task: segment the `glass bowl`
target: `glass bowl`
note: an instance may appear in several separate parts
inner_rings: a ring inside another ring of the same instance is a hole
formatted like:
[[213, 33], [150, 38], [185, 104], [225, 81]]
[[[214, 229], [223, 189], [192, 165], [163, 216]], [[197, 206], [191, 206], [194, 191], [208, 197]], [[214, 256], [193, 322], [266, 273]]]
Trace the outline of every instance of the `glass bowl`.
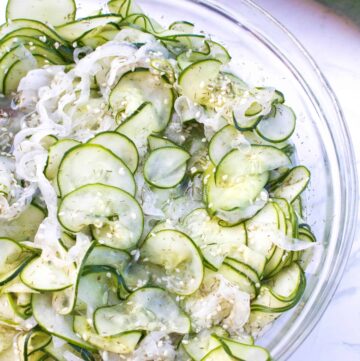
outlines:
[[305, 339], [319, 320], [330, 301], [342, 276], [352, 245], [357, 217], [357, 203], [358, 193], [355, 160], [350, 138], [343, 116], [336, 99], [327, 82], [312, 59], [293, 36], [266, 12], [249, 0], [229, 0], [230, 7], [225, 6], [218, 0], [138, 0], [139, 4], [150, 14], [162, 23], [169, 24], [176, 20], [185, 20], [195, 23], [198, 29], [204, 31], [228, 47], [233, 58], [231, 66], [236, 73], [251, 84], [274, 86], [285, 94], [287, 103], [294, 109], [298, 117], [297, 131], [293, 138], [297, 148], [297, 157], [299, 162], [306, 165], [312, 172], [311, 186], [305, 195], [306, 221], [312, 226], [320, 244], [317, 248], [313, 259], [306, 271], [307, 277], [307, 287], [301, 302], [296, 308], [280, 317], [271, 328], [271, 332], [265, 332], [257, 342], [269, 349], [275, 360], [286, 360]]

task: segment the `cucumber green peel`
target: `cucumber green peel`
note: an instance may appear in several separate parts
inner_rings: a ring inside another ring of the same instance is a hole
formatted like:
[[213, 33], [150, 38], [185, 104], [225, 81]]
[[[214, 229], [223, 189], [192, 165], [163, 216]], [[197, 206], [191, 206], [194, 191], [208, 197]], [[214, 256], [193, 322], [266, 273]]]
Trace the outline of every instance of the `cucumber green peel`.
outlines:
[[296, 132], [296, 116], [281, 92], [273, 88], [249, 85], [231, 71], [231, 55], [225, 46], [196, 31], [195, 25], [186, 21], [177, 21], [166, 27], [145, 14], [133, 0], [110, 0], [104, 8], [79, 18], [74, 0], [8, 0], [6, 13], [7, 23], [0, 27], [0, 93], [14, 100], [27, 119], [25, 129], [18, 130], [17, 145], [7, 144], [16, 154], [0, 157], [0, 361], [13, 359], [16, 352], [23, 361], [65, 361], [65, 357], [89, 361], [105, 360], [108, 351], [122, 359], [149, 359], [211, 361], [265, 361], [271, 359], [269, 352], [256, 344], [259, 332], [283, 313], [299, 304], [306, 286], [305, 268], [316, 240], [303, 212], [302, 194], [308, 187], [311, 176], [306, 166], [296, 164], [291, 136]]

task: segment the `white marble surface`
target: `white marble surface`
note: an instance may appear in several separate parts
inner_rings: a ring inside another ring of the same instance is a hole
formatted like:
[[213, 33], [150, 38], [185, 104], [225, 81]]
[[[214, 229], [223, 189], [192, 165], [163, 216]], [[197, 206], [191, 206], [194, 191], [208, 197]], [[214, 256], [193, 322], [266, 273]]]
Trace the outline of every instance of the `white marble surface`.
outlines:
[[[332, 86], [340, 102], [346, 117], [355, 148], [359, 166], [360, 156], [360, 102], [360, 29], [344, 17], [336, 15], [329, 9], [313, 0], [254, 0], [260, 5], [269, 11], [272, 15], [283, 23], [303, 44], [315, 59]], [[358, 232], [346, 272], [337, 292], [325, 314], [305, 343], [300, 347], [290, 361], [360, 361], [360, 283], [359, 279], [360, 265], [360, 233]]]

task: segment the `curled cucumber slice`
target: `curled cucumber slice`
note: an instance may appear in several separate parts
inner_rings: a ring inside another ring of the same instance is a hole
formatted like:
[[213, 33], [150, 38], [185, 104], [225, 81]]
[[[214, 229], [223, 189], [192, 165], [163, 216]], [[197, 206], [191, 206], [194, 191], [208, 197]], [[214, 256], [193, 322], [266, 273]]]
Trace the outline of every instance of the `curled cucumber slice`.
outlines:
[[25, 2], [21, 0], [9, 0], [7, 4], [6, 13], [6, 17], [8, 21], [14, 19], [26, 19], [37, 20], [45, 23], [49, 23], [54, 26], [60, 25], [69, 22], [75, 18], [76, 8], [75, 0], [64, 0], [60, 1], [54, 0], [48, 0], [44, 1], [40, 0], [33, 0]]
[[136, 147], [132, 141], [124, 135], [120, 134], [116, 132], [104, 132], [98, 134], [88, 142], [91, 144], [97, 144], [104, 147], [108, 149], [123, 161], [127, 167], [131, 170], [132, 173], [135, 173], [138, 165], [139, 158], [138, 153]]
[[101, 243], [119, 249], [126, 249], [133, 248], [137, 243], [142, 233], [143, 227], [143, 214], [141, 208], [136, 200], [130, 195], [121, 189], [100, 184], [94, 184], [81, 187], [64, 197], [59, 207], [58, 216], [60, 223], [68, 230], [74, 233], [79, 232], [88, 226], [91, 227], [94, 237]]
[[199, 288], [203, 278], [203, 265], [200, 253], [190, 238], [183, 233], [172, 230], [163, 230], [149, 236], [145, 241], [141, 249], [141, 257], [144, 262], [150, 264], [153, 274], [154, 282], [160, 286], [164, 287], [171, 292], [181, 295], [189, 295], [193, 293]]
[[289, 107], [283, 104], [278, 104], [274, 106], [274, 114], [269, 117], [263, 118], [257, 126], [256, 129], [257, 132], [261, 137], [270, 142], [279, 143], [285, 141], [291, 137], [294, 132], [296, 125], [296, 117], [294, 111]]
[[287, 155], [279, 149], [269, 146], [259, 146], [253, 145], [244, 149], [236, 149], [227, 154], [221, 161], [217, 167], [215, 176], [216, 184], [225, 187], [238, 183], [244, 176], [260, 174], [282, 167], [288, 166], [291, 162]]
[[167, 292], [159, 288], [142, 288], [132, 293], [127, 300], [114, 306], [98, 308], [94, 315], [94, 323], [97, 333], [102, 336], [111, 336], [120, 334], [124, 332], [140, 330], [149, 331], [161, 330], [170, 333], [184, 334], [190, 332], [190, 320]]
[[116, 187], [122, 189], [130, 194], [134, 195], [136, 188], [134, 178], [129, 169], [122, 160], [109, 150], [99, 145], [93, 144], [84, 144], [73, 148], [68, 151], [63, 158], [59, 167], [58, 176], [57, 178], [59, 187], [62, 197], [83, 185], [99, 183]]
[[187, 162], [190, 158], [190, 155], [183, 149], [176, 147], [164, 147], [155, 150], [151, 153], [144, 166], [144, 176], [147, 182], [152, 185], [159, 188], [172, 188], [179, 184], [183, 179], [186, 172]]

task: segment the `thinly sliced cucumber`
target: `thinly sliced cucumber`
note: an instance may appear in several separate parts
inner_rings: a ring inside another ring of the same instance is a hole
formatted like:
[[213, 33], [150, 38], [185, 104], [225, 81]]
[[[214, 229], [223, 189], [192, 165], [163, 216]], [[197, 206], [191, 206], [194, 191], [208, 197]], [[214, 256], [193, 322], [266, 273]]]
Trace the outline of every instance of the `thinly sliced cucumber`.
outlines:
[[299, 166], [292, 169], [282, 182], [273, 190], [271, 194], [276, 197], [282, 198], [286, 199], [289, 203], [293, 202], [306, 188], [309, 183], [310, 179], [310, 172], [305, 166]]
[[232, 227], [224, 227], [219, 224], [219, 220], [215, 218], [211, 219], [205, 209], [197, 209], [189, 214], [184, 220], [183, 224], [186, 232], [196, 244], [199, 248], [206, 261], [215, 268], [219, 268], [226, 257], [229, 257], [232, 253], [237, 252], [240, 248], [240, 246], [246, 244], [246, 234], [244, 225], [240, 224]]
[[252, 268], [257, 274], [260, 279], [262, 276], [265, 268], [266, 262], [266, 257], [263, 255], [257, 252], [246, 246], [242, 246], [237, 252], [233, 252], [230, 256], [229, 259], [237, 261], [245, 264]]
[[85, 265], [88, 266], [110, 266], [120, 273], [125, 269], [130, 262], [131, 258], [127, 252], [109, 247], [100, 245], [95, 247], [87, 258]]
[[132, 14], [138, 14], [142, 13], [142, 12], [139, 6], [132, 0], [112, 0], [107, 3], [109, 9], [111, 13], [118, 14], [125, 18], [126, 17]]
[[284, 152], [288, 146], [289, 148], [289, 143], [286, 141], [278, 143], [274, 143], [266, 141], [266, 140], [259, 136], [255, 129], [252, 131], [246, 131], [242, 132], [242, 133], [247, 141], [251, 144], [255, 145], [259, 145], [272, 146], [283, 150]]
[[212, 59], [207, 59], [195, 63], [187, 67], [180, 75], [178, 82], [182, 90], [182, 94], [186, 96], [191, 100], [200, 104], [205, 104], [209, 96], [210, 91], [208, 87], [219, 75], [222, 64], [220, 61]]
[[21, 79], [20, 75], [24, 76], [29, 70], [39, 68], [46, 64], [64, 64], [65, 62], [63, 58], [58, 53], [51, 49], [45, 48], [45, 43], [44, 46], [35, 45], [31, 46], [25, 45], [26, 46], [21, 45], [12, 49], [0, 59], [0, 91], [6, 94], [9, 94], [17, 89], [17, 85]]
[[182, 345], [186, 352], [191, 358], [192, 360], [196, 361], [200, 361], [210, 352], [221, 345], [221, 342], [214, 336], [228, 336], [226, 331], [220, 327], [215, 327], [214, 329], [204, 330], [199, 333], [189, 337], [182, 340]]
[[57, 267], [50, 262], [39, 257], [30, 262], [23, 270], [21, 273], [21, 279], [24, 284], [33, 289], [39, 291], [55, 291], [62, 290], [71, 286], [72, 282], [71, 273], [75, 272], [75, 267], [70, 267], [70, 269], [62, 269]]
[[169, 230], [163, 230], [151, 235], [145, 241], [141, 249], [141, 256], [142, 260], [158, 267], [154, 272], [154, 282], [159, 285], [164, 287], [174, 293], [181, 295], [189, 295], [193, 293], [199, 288], [203, 278], [203, 266], [201, 256], [198, 250], [189, 237], [179, 231]]
[[139, 107], [134, 113], [124, 120], [120, 126], [115, 130], [118, 132], [126, 136], [133, 141], [139, 150], [144, 149], [146, 145], [148, 137], [159, 128], [159, 125], [157, 116], [156, 111], [152, 103], [146, 102], [139, 106]]
[[91, 144], [97, 144], [104, 147], [108, 149], [123, 161], [127, 167], [131, 170], [132, 173], [135, 173], [138, 165], [139, 158], [137, 150], [135, 145], [130, 139], [123, 135], [116, 132], [104, 132], [98, 134], [88, 142]]
[[76, 8], [76, 3], [72, 0], [62, 0], [64, 1], [48, 0], [44, 1], [40, 0], [32, 0], [24, 3], [22, 0], [9, 0], [7, 4], [6, 13], [6, 17], [7, 21], [14, 19], [28, 19], [40, 21], [45, 23], [49, 23], [54, 26], [60, 25], [69, 22], [75, 18]]
[[25, 35], [21, 35], [13, 37], [12, 37], [5, 39], [1, 39], [0, 44], [0, 60], [7, 53], [12, 49], [17, 47], [20, 45], [24, 45], [30, 46], [35, 45], [44, 46], [44, 43], [38, 39], [34, 37]]
[[268, 286], [262, 286], [258, 296], [253, 302], [251, 306], [252, 310], [268, 312], [284, 312], [294, 307], [299, 301], [303, 294], [306, 284], [306, 280], [302, 270], [296, 272], [292, 265], [280, 271]]
[[74, 233], [79, 232], [88, 226], [91, 226], [94, 236], [99, 242], [112, 247], [120, 249], [128, 249], [134, 247], [137, 243], [141, 236], [143, 228], [143, 214], [141, 208], [135, 199], [125, 192], [117, 188], [100, 184], [94, 184], [81, 187], [66, 196], [62, 201], [59, 208], [58, 215], [59, 220], [63, 227]]
[[270, 361], [271, 359], [269, 352], [263, 348], [258, 346], [248, 345], [229, 339], [225, 338], [221, 338], [221, 342], [224, 346], [224, 347], [230, 351], [230, 354], [238, 359], [246, 361]]
[[49, 152], [47, 163], [44, 172], [45, 176], [50, 180], [56, 179], [58, 173], [58, 169], [62, 159], [67, 151], [80, 144], [78, 141], [70, 139], [63, 139], [60, 140], [50, 147]]
[[223, 276], [231, 283], [237, 286], [240, 290], [245, 292], [249, 294], [251, 299], [253, 299], [256, 297], [257, 291], [254, 283], [248, 277], [248, 276], [229, 265], [224, 263], [219, 269], [218, 272]]
[[143, 104], [150, 101], [155, 111], [157, 123], [156, 129], [153, 129], [153, 132], [160, 132], [166, 127], [172, 116], [173, 112], [174, 95], [172, 87], [164, 77], [157, 76], [153, 74], [147, 69], [139, 68], [122, 76], [118, 83], [112, 91], [109, 98], [110, 106], [115, 110], [128, 116], [132, 114]]
[[111, 336], [130, 331], [143, 330], [151, 331], [160, 330], [170, 333], [175, 333], [184, 334], [189, 332], [190, 328], [190, 323], [189, 319], [170, 296], [164, 290], [157, 288], [142, 288], [131, 294], [126, 301], [114, 306], [101, 308], [97, 309], [94, 315], [94, 325], [99, 335], [104, 336]]
[[242, 145], [246, 146], [247, 142], [243, 134], [232, 125], [227, 125], [217, 132], [213, 137], [209, 145], [209, 155], [212, 162], [217, 166], [227, 153], [228, 154], [232, 150]]
[[236, 260], [231, 258], [227, 258], [223, 264], [228, 265], [234, 268], [238, 271], [244, 274], [254, 283], [256, 287], [260, 285], [260, 279], [256, 271], [253, 269], [248, 265], [246, 263], [240, 262]]
[[15, 19], [7, 23], [0, 27], [0, 38], [3, 38], [14, 31], [23, 29], [24, 28], [29, 28], [33, 30], [41, 31], [48, 38], [60, 43], [60, 44], [64, 44], [65, 42], [54, 30], [43, 23], [35, 20], [25, 19]]
[[227, 50], [220, 44], [210, 40], [205, 40], [204, 45], [205, 50], [197, 51], [190, 52], [186, 51], [180, 54], [177, 58], [177, 62], [181, 69], [185, 69], [186, 68], [193, 63], [204, 60], [211, 59], [215, 59], [220, 61], [224, 64], [227, 64], [231, 59], [231, 57]]
[[259, 124], [258, 124], [256, 129], [259, 135], [267, 141], [276, 143], [283, 142], [290, 138], [294, 132], [296, 125], [296, 118], [295, 114], [292, 109], [282, 104], [278, 104], [274, 106], [274, 113], [269, 117], [263, 118]]
[[277, 237], [280, 231], [279, 227], [279, 216], [276, 208], [273, 203], [268, 203], [256, 216], [246, 222], [247, 238], [247, 243], [248, 247], [261, 254], [265, 256], [269, 259], [272, 255], [275, 249], [275, 247], [273, 243], [274, 237]]
[[10, 239], [4, 238], [0, 238], [0, 247], [1, 251], [0, 258], [0, 286], [5, 284], [14, 279], [34, 256], [34, 254], [20, 244]]
[[177, 147], [177, 144], [176, 144], [169, 140], [168, 139], [159, 137], [154, 135], [150, 135], [148, 138], [148, 142], [150, 150], [153, 151], [160, 148], [169, 147]]
[[35, 55], [30, 57], [18, 60], [12, 64], [4, 76], [2, 88], [4, 94], [9, 95], [16, 92], [21, 79], [26, 76], [28, 72], [36, 68], [41, 67], [46, 64], [46, 59], [40, 56]]
[[102, 350], [119, 354], [128, 354], [134, 351], [138, 343], [142, 336], [142, 332], [138, 331], [123, 333], [119, 335], [104, 337], [98, 335], [95, 331], [89, 324], [85, 316], [75, 316], [73, 325], [74, 331], [89, 343]]
[[280, 267], [284, 257], [286, 257], [286, 251], [279, 247], [276, 247], [275, 250], [270, 258], [267, 263], [264, 272], [264, 276], [265, 278], [272, 277], [270, 276], [277, 271]]
[[38, 207], [34, 205], [30, 204], [18, 217], [12, 220], [0, 220], [0, 238], [6, 238], [13, 239], [19, 242], [29, 241], [32, 242], [38, 230], [39, 226], [45, 217], [43, 210]]
[[300, 285], [304, 278], [303, 271], [299, 265], [295, 261], [291, 265], [284, 269], [267, 283], [270, 288], [273, 295], [280, 300], [285, 302], [292, 301], [297, 295]]
[[153, 186], [160, 188], [172, 188], [179, 184], [183, 179], [186, 173], [187, 161], [190, 159], [190, 155], [184, 150], [178, 147], [162, 147], [151, 152], [149, 158], [146, 160], [144, 168], [144, 176], [147, 182]]
[[122, 17], [118, 15], [110, 14], [110, 15], [106, 14], [102, 15], [93, 16], [81, 19], [71, 22], [69, 22], [56, 28], [57, 33], [64, 39], [70, 42], [76, 41], [83, 36], [88, 32], [96, 27], [103, 26], [110, 23], [118, 23], [121, 21]]
[[225, 361], [235, 361], [240, 360], [229, 355], [229, 353], [225, 351], [225, 349], [221, 346], [219, 346], [219, 347], [209, 352], [201, 361], [220, 361], [218, 360]]
[[254, 129], [264, 116], [267, 116], [272, 113], [272, 105], [277, 102], [277, 94], [274, 88], [264, 87], [249, 89], [242, 93], [233, 106], [232, 116], [235, 127], [242, 131]]
[[75, 334], [72, 328], [73, 321], [73, 317], [69, 315], [65, 316], [60, 315], [56, 313], [52, 306], [52, 293], [45, 293], [43, 294], [34, 294], [32, 298], [32, 303], [33, 315], [36, 320], [40, 326], [48, 332], [75, 345], [91, 350], [95, 350], [97, 349], [84, 341], [79, 337]]
[[231, 186], [238, 183], [238, 181], [242, 181], [242, 177], [255, 174], [261, 174], [268, 171], [289, 165], [290, 161], [286, 154], [276, 148], [268, 146], [257, 146], [253, 145], [249, 148], [243, 149], [236, 149], [227, 154], [220, 162], [215, 173], [216, 184], [220, 186]]
[[59, 291], [54, 293], [53, 296], [52, 305], [58, 314], [64, 315], [68, 315], [72, 313], [75, 309], [79, 283], [81, 275], [83, 271], [87, 258], [92, 251], [95, 245], [95, 242], [89, 242], [81, 253], [75, 258], [75, 262], [76, 268], [71, 275], [72, 282], [71, 287]]
[[69, 150], [64, 156], [59, 166], [58, 175], [58, 183], [61, 194], [63, 196], [84, 185], [98, 183], [115, 187], [122, 189], [130, 194], [134, 195], [136, 187], [133, 175], [129, 169], [120, 158], [107, 149], [99, 145], [93, 144], [83, 144], [75, 147]]
[[255, 200], [263, 189], [267, 182], [268, 178], [268, 172], [265, 172], [261, 174], [246, 175], [238, 179], [237, 183], [231, 186], [223, 187], [218, 186], [215, 182], [215, 176], [213, 172], [208, 178], [205, 174], [204, 179], [208, 207], [211, 213], [216, 214], [220, 211], [231, 211], [240, 208], [244, 208], [250, 206]]

